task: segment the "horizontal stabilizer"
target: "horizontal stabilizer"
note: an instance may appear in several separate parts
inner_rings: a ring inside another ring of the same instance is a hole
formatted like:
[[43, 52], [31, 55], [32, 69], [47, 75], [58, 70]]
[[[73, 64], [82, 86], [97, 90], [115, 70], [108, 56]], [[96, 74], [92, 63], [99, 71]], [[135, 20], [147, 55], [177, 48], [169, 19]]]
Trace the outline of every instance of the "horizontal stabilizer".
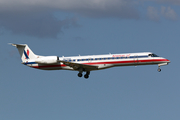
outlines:
[[18, 44], [8, 43], [8, 44], [16, 47], [19, 46], [25, 47], [27, 45], [25, 44]]

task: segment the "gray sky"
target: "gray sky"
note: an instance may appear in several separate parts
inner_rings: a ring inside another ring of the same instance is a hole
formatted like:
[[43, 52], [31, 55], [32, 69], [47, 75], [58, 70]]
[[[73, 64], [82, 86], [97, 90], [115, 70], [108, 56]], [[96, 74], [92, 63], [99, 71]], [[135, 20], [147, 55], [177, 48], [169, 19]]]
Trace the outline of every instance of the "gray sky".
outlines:
[[[86, 17], [93, 18], [97, 18], [101, 19], [102, 18], [106, 19], [111, 18], [133, 20], [142, 20], [146, 19], [158, 22], [162, 17], [169, 20], [176, 21], [180, 18], [173, 8], [175, 3], [177, 8], [178, 4], [179, 6], [179, 1], [164, 1], [159, 0], [159, 1], [152, 0], [146, 1], [148, 0], [136, 0], [138, 1], [130, 0], [86, 0], [88, 1], [80, 0], [68, 0], [64, 1], [60, 0], [55, 0], [51, 1], [47, 0], [46, 1], [42, 0], [26, 0], [28, 1], [16, 0], [16, 2], [10, 0], [2, 0], [0, 6], [0, 27], [11, 31], [15, 34], [24, 34], [37, 37], [44, 38], [46, 37], [51, 38], [57, 38], [58, 34], [59, 33], [63, 32], [63, 28], [69, 28], [79, 26], [77, 25], [76, 16], [80, 15]], [[61, 12], [61, 11], [73, 14], [69, 18], [57, 19], [54, 15], [55, 12]]]

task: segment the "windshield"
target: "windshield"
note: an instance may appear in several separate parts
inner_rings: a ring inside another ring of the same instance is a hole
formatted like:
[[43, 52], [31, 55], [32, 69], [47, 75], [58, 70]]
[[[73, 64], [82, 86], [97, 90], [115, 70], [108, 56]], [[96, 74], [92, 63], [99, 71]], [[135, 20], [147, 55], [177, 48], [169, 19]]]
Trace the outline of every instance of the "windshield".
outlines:
[[150, 54], [147, 56], [156, 57], [160, 57], [158, 55], [154, 54]]
[[160, 57], [158, 55], [154, 54], [151, 55], [154, 57]]

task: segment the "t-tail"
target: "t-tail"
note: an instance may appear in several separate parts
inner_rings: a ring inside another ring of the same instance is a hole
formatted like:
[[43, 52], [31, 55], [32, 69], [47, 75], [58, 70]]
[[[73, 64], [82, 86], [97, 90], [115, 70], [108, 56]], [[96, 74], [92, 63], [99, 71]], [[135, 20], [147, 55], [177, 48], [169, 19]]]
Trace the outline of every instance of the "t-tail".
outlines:
[[22, 62], [24, 62], [31, 59], [36, 59], [37, 58], [37, 54], [36, 56], [28, 46], [27, 44], [11, 44], [11, 45], [16, 47], [18, 50], [21, 57]]

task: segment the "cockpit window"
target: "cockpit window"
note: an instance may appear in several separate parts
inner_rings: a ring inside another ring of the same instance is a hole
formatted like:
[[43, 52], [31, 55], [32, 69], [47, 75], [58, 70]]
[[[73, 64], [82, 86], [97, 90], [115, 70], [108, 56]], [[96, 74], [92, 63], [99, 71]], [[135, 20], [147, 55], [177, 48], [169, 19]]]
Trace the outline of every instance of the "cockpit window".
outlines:
[[154, 54], [150, 54], [147, 56], [156, 57], [160, 57], [158, 55]]
[[160, 57], [158, 55], [154, 54], [152, 54], [152, 57]]

